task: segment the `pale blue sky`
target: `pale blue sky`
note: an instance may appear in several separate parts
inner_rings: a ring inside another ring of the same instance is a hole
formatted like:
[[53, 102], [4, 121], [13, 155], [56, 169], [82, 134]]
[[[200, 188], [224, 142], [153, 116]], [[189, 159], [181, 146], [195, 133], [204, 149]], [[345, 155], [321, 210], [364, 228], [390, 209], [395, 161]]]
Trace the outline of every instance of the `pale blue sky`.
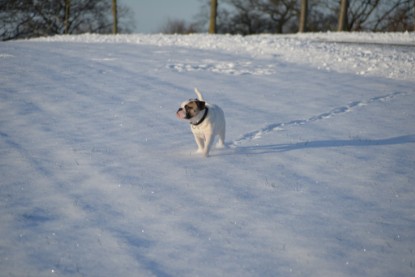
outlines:
[[136, 28], [135, 32], [142, 33], [152, 33], [160, 31], [164, 23], [169, 19], [183, 19], [187, 22], [193, 21], [193, 17], [200, 11], [203, 2], [199, 0], [118, 0], [119, 4], [127, 5], [134, 13], [135, 17]]

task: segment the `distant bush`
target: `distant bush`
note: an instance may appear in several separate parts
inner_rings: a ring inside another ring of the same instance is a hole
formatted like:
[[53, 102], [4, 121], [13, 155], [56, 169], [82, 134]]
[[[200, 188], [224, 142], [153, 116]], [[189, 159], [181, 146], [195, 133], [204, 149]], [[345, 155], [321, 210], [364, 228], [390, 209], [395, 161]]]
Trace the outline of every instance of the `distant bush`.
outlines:
[[160, 32], [166, 34], [187, 34], [194, 33], [198, 32], [197, 28], [195, 24], [189, 24], [187, 23], [183, 20], [176, 20], [168, 19], [166, 23], [161, 27]]

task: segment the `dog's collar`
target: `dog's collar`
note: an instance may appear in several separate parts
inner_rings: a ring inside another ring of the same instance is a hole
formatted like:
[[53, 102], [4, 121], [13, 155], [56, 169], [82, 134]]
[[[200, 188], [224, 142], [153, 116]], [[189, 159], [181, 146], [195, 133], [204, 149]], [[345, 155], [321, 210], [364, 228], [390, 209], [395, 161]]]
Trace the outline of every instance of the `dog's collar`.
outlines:
[[205, 119], [208, 113], [208, 107], [205, 107], [205, 111], [204, 114], [200, 120], [196, 122], [190, 122], [191, 125], [196, 126], [202, 123]]

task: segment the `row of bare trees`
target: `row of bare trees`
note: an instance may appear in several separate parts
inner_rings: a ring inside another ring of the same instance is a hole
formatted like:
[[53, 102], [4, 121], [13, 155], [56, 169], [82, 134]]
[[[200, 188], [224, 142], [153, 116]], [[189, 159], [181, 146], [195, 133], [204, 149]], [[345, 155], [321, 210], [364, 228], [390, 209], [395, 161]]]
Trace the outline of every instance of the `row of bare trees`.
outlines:
[[47, 0], [0, 0], [0, 39], [5, 40], [64, 34], [97, 33], [115, 33], [122, 32], [127, 33], [132, 31], [134, 26], [134, 21], [131, 11], [126, 7], [118, 5], [117, 0], [55, 0], [51, 1]]
[[[310, 31], [314, 32], [325, 31], [415, 31], [415, 0], [200, 0], [202, 4], [201, 11], [194, 23], [189, 24], [182, 20], [169, 20], [161, 31], [165, 33], [187, 33], [200, 32], [219, 33], [240, 34], [245, 35], [263, 33], [289, 33]], [[0, 0], [0, 40], [5, 40], [62, 34], [99, 33], [128, 33], [134, 30], [134, 20], [131, 12], [127, 7], [119, 5], [116, 0]]]
[[[415, 0], [203, 0], [210, 2], [209, 33], [226, 33], [246, 35], [260, 33], [287, 33], [313, 31], [415, 31]], [[203, 27], [204, 23], [202, 19], [198, 24]]]

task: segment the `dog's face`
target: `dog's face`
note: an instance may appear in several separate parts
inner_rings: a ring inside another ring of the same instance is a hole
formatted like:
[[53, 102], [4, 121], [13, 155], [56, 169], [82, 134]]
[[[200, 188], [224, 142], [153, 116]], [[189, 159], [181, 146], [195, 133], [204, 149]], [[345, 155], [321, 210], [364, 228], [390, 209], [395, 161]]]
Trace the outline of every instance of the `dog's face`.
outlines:
[[201, 111], [205, 109], [205, 105], [206, 103], [197, 99], [190, 99], [190, 100], [183, 102], [178, 110], [177, 109], [176, 116], [180, 119], [186, 119], [188, 120], [197, 116], [200, 112]]

